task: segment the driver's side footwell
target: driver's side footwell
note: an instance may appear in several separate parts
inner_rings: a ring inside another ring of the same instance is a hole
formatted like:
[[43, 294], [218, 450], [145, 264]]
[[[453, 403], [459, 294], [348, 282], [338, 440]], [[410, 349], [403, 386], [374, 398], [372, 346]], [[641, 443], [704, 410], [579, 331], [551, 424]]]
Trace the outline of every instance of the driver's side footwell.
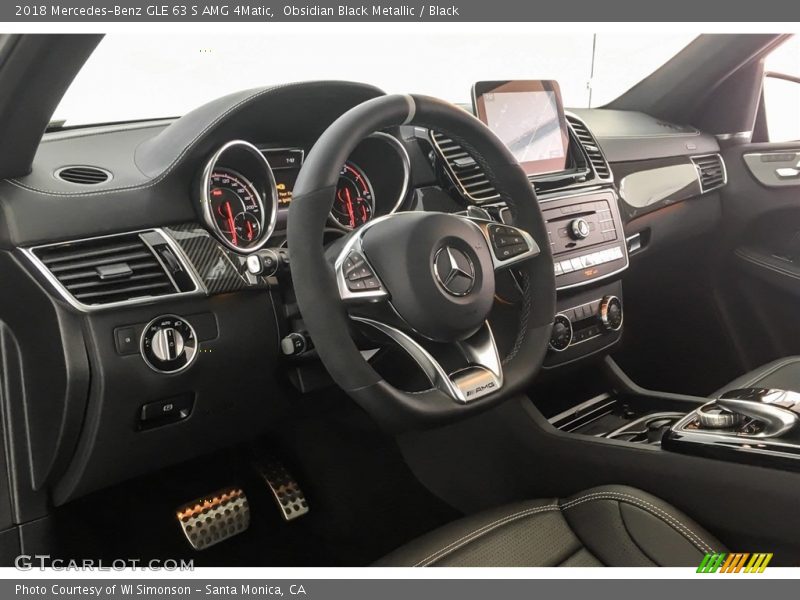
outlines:
[[[276, 433], [262, 440], [288, 466], [301, 483], [309, 500], [310, 512], [294, 522], [284, 522], [268, 489], [250, 464], [260, 451], [238, 449], [213, 455], [99, 492], [57, 509], [54, 520], [55, 557], [84, 558], [194, 559], [195, 566], [365, 566], [414, 538], [457, 518], [461, 515], [430, 494], [412, 475], [391, 438], [383, 436], [363, 413], [350, 406], [334, 419], [308, 415], [293, 419]], [[191, 550], [175, 520], [175, 507], [209, 491], [234, 484], [245, 490], [251, 507], [251, 524], [247, 531], [201, 552]]]

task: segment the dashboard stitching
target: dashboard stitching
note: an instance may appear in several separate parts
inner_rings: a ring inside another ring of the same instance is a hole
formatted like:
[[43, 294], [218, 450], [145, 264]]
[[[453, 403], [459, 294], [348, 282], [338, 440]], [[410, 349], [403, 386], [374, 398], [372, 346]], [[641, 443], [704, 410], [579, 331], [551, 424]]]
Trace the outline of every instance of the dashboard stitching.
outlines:
[[252, 95], [248, 96], [229, 108], [209, 123], [204, 128], [192, 141], [188, 143], [175, 159], [158, 175], [147, 183], [108, 189], [94, 192], [82, 192], [78, 193], [68, 192], [54, 192], [27, 185], [16, 179], [8, 179], [8, 183], [20, 188], [51, 196], [62, 197], [93, 197], [125, 191], [147, 189], [160, 183], [177, 165], [182, 159], [202, 137], [222, 120], [237, 109], [255, 99], [274, 91], [300, 85], [296, 82], [262, 89]]
[[120, 132], [128, 132], [163, 128], [175, 121], [173, 120], [159, 120], [154, 123], [141, 124], [126, 126], [124, 125], [110, 126], [100, 131], [96, 131], [85, 133], [60, 132], [52, 132], [50, 137], [42, 139], [40, 143], [45, 144], [67, 141], [84, 138], [113, 134]]

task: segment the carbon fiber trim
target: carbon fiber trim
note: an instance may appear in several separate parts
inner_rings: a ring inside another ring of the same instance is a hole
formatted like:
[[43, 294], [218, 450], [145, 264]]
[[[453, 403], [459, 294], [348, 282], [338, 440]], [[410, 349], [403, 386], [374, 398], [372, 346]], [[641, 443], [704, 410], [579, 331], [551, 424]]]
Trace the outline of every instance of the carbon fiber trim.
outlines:
[[228, 250], [212, 237], [205, 228], [195, 223], [187, 223], [163, 228], [175, 241], [186, 255], [210, 295], [233, 292], [246, 289], [254, 289], [267, 286], [267, 281], [262, 277], [254, 277], [248, 274], [246, 267], [246, 258]]

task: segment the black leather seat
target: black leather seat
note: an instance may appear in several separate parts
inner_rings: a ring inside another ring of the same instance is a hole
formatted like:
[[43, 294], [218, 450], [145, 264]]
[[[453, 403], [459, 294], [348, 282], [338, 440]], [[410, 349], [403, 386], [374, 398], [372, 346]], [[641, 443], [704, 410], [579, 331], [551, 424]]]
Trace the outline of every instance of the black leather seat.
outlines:
[[800, 392], [800, 356], [792, 356], [779, 359], [762, 366], [734, 380], [710, 396], [717, 397], [729, 390], [754, 387], [777, 389]]
[[527, 501], [492, 510], [451, 523], [404, 546], [378, 562], [378, 566], [472, 566], [495, 567], [522, 566], [698, 566], [705, 554], [726, 551], [721, 543], [686, 515], [650, 494], [626, 486], [604, 486], [594, 488], [569, 498]]

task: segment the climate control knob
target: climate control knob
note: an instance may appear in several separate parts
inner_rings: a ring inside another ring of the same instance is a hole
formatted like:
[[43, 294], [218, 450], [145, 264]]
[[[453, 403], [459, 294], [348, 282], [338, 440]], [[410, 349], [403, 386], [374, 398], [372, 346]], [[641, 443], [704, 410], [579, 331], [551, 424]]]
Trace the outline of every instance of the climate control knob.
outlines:
[[174, 315], [163, 315], [150, 322], [143, 331], [140, 343], [141, 354], [146, 364], [156, 371], [163, 373], [175, 373], [185, 369], [195, 360], [197, 353], [197, 337], [193, 327], [184, 318]]
[[566, 350], [572, 342], [573, 336], [573, 330], [571, 321], [564, 314], [557, 314], [555, 317], [550, 339], [549, 346], [551, 350], [558, 352]]
[[605, 296], [600, 303], [599, 312], [601, 322], [604, 328], [610, 331], [617, 331], [622, 327], [623, 319], [623, 311], [622, 304], [619, 298], [615, 296]]

